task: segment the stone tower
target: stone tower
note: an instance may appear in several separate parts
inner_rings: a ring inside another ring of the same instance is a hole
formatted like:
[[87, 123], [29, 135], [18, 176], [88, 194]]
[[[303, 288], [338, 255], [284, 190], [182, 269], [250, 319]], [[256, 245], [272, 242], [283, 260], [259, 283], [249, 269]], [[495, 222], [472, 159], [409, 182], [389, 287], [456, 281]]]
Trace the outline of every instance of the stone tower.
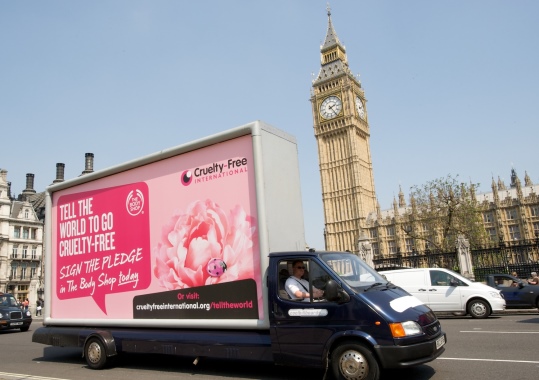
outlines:
[[365, 94], [359, 79], [352, 74], [348, 65], [345, 47], [339, 40], [332, 24], [331, 13], [328, 7], [328, 23], [327, 34], [321, 49], [321, 70], [313, 82], [311, 99], [314, 125], [314, 134], [317, 141], [325, 222], [325, 244], [327, 250], [344, 250], [357, 251], [357, 242], [362, 232], [367, 215], [376, 209], [377, 205], [369, 140], [370, 136]]

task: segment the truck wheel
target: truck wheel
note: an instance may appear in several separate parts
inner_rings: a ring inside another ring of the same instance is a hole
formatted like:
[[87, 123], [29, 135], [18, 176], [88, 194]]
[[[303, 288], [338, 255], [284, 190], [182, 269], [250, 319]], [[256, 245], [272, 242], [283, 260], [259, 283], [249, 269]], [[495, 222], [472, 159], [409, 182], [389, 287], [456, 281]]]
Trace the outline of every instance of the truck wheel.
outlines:
[[93, 337], [87, 341], [84, 349], [84, 353], [86, 361], [88, 365], [91, 369], [101, 369], [105, 367], [107, 363], [107, 359], [105, 346], [99, 338]]
[[468, 307], [468, 313], [474, 318], [478, 319], [482, 319], [487, 318], [490, 314], [490, 309], [489, 305], [485, 301], [478, 299], [474, 299], [469, 302]]
[[356, 344], [348, 343], [337, 347], [333, 352], [331, 358], [333, 372], [336, 380], [378, 380], [380, 373], [379, 366], [377, 361], [370, 350], [361, 344]]

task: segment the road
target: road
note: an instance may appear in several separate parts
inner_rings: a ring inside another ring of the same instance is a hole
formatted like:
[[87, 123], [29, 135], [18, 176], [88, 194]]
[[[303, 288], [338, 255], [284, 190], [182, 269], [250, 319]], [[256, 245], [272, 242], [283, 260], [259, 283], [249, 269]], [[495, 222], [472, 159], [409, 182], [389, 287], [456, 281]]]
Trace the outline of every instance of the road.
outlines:
[[[93, 380], [103, 378], [112, 378], [122, 380], [144, 380], [213, 379], [284, 379], [289, 380], [322, 379], [324, 374], [317, 370], [280, 367], [266, 364], [242, 362], [203, 360], [196, 366], [189, 360], [175, 357], [144, 355], [130, 355], [122, 359], [115, 368], [98, 371], [88, 369], [79, 349], [49, 347], [31, 342], [32, 330], [42, 325], [36, 321], [28, 332], [0, 332], [1, 361], [0, 370], [0, 380], [52, 380], [56, 379], [81, 380]], [[448, 380], [461, 379], [488, 380], [504, 378], [514, 380], [535, 378], [539, 362], [537, 347], [539, 340], [539, 312], [507, 314], [491, 317], [485, 320], [478, 320], [467, 317], [454, 317], [440, 318], [448, 339], [445, 353], [438, 359], [428, 364], [406, 369], [383, 371], [382, 380], [401, 378], [420, 380]]]

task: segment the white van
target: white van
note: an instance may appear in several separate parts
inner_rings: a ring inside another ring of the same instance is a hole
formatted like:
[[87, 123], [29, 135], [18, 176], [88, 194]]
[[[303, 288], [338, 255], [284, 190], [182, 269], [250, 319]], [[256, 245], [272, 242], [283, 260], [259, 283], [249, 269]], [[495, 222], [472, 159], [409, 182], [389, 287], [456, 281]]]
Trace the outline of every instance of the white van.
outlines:
[[414, 269], [405, 269], [378, 271], [389, 281], [405, 290], [423, 302], [435, 312], [468, 313], [474, 318], [486, 318], [493, 312], [503, 311], [507, 305], [500, 291], [481, 283], [471, 281], [457, 273], [443, 268], [416, 268]]

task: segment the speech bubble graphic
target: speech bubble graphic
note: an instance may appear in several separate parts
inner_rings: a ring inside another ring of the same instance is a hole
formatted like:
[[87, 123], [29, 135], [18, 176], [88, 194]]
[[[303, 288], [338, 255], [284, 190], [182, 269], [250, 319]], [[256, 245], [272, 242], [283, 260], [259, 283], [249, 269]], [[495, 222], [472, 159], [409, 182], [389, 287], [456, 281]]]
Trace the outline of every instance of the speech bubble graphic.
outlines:
[[149, 232], [149, 219], [148, 188], [145, 182], [140, 182], [122, 186], [66, 195], [59, 198], [56, 207], [56, 243], [54, 255], [56, 259], [56, 295], [61, 300], [85, 297], [91, 297], [102, 311], [107, 315], [105, 298], [107, 294], [126, 292], [148, 288], [151, 281], [151, 258]]

